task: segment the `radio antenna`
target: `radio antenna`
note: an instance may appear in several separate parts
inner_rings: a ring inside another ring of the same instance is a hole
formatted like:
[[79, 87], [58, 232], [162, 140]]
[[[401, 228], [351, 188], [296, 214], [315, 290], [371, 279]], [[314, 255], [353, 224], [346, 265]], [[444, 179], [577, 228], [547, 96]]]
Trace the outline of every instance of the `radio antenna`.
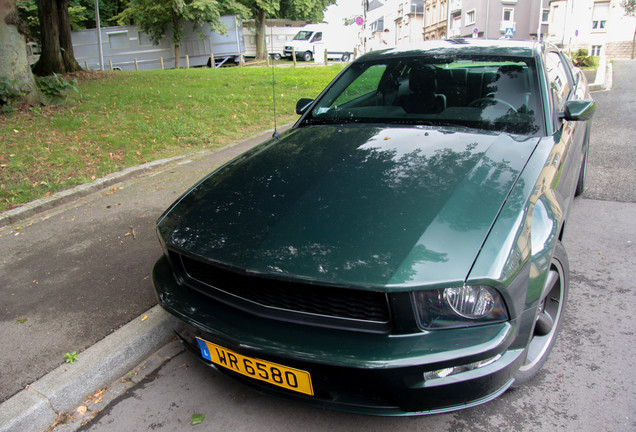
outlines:
[[[271, 58], [272, 82], [272, 90], [273, 104], [274, 126], [274, 131], [272, 137], [274, 138], [278, 138], [279, 134], [277, 130], [276, 102], [275, 79], [275, 75], [274, 58]], [[271, 51], [274, 52], [273, 43], [273, 27], [270, 27], [270, 41]], [[269, 58], [269, 54], [267, 51], [266, 54]]]

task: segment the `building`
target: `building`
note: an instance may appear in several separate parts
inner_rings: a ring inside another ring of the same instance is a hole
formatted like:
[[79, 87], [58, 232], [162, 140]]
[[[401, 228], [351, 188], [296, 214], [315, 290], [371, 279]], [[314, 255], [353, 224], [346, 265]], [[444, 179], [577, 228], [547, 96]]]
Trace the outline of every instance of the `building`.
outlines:
[[569, 51], [576, 51], [580, 49], [587, 49], [590, 55], [597, 56], [604, 55], [609, 59], [629, 58], [633, 57], [633, 43], [636, 27], [636, 18], [626, 16], [620, 0], [577, 0], [576, 5], [573, 0], [551, 0], [550, 5], [550, 13], [548, 34], [546, 39]]
[[395, 23], [396, 45], [401, 45], [416, 42], [420, 42], [424, 40], [424, 21], [425, 17], [424, 4], [424, 0], [410, 0], [398, 2], [396, 18], [394, 20]]
[[510, 38], [520, 40], [531, 40], [543, 37], [548, 32], [549, 14], [549, 0], [451, 0], [448, 22], [449, 32], [453, 37], [476, 37], [490, 39]]
[[448, 0], [426, 0], [425, 5], [425, 19], [424, 34], [425, 40], [446, 39], [447, 31], [447, 25], [448, 21], [447, 16], [447, 8]]
[[365, 22], [363, 32], [362, 52], [426, 40], [465, 37], [492, 39], [507, 38], [521, 40], [545, 39], [569, 51], [575, 51], [581, 48], [587, 49], [591, 55], [605, 55], [609, 58], [631, 58], [634, 47], [633, 42], [636, 26], [636, 18], [626, 16], [620, 0], [363, 0]]

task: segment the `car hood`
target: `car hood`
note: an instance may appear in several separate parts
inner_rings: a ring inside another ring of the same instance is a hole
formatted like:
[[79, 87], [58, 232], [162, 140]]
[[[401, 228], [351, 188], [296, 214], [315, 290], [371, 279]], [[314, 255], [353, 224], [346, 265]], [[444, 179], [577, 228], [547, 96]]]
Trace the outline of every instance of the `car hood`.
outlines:
[[391, 287], [397, 290], [424, 284], [457, 283], [464, 280], [495, 218], [539, 139], [458, 129], [422, 127], [379, 127], [367, 125], [322, 125], [293, 129], [280, 138], [267, 141], [214, 172], [181, 197], [158, 221], [158, 230], [168, 248], [250, 273], [272, 275], [286, 279], [297, 278], [320, 283], [365, 287], [372, 289]]

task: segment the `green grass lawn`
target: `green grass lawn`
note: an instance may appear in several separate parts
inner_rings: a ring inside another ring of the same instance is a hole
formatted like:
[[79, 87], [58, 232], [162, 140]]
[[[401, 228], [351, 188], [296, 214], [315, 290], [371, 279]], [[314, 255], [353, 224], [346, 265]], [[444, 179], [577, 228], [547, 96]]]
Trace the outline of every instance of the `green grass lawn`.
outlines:
[[[78, 93], [68, 91], [68, 99], [60, 104], [0, 115], [0, 212], [127, 167], [170, 156], [219, 147], [273, 127], [272, 82], [272, 68], [251, 67], [247, 68], [198, 69], [132, 72], [84, 73], [79, 77]], [[276, 106], [279, 125], [296, 119], [295, 104], [300, 97], [315, 97], [341, 69], [342, 64], [323, 67], [276, 67]]]

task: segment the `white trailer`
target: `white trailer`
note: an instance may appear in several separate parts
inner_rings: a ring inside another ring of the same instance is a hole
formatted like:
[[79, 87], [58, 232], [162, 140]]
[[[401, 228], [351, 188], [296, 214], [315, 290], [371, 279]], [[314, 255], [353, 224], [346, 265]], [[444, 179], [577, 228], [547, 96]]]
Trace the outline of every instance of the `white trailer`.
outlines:
[[[160, 69], [162, 60], [165, 68], [175, 67], [174, 48], [171, 34], [165, 35], [157, 45], [153, 44], [148, 35], [136, 26], [101, 27], [103, 59], [105, 68], [109, 68], [111, 62], [114, 69], [123, 70], [141, 70]], [[185, 59], [187, 55], [191, 67], [211, 65], [210, 56], [214, 55], [216, 66], [228, 62], [238, 62], [239, 56], [245, 53], [242, 22], [236, 15], [221, 16], [226, 28], [227, 34], [221, 34], [211, 31], [208, 25], [194, 29], [192, 23], [183, 23], [185, 36], [182, 40], [180, 48], [180, 64], [183, 68], [186, 63]], [[100, 63], [96, 29], [71, 32], [75, 58], [81, 66], [88, 65], [88, 69], [100, 69]]]
[[[266, 46], [268, 53], [271, 58], [278, 59], [282, 57], [285, 46], [290, 43], [293, 38], [298, 32], [301, 27], [280, 27], [275, 26], [266, 28]], [[245, 49], [245, 57], [256, 57], [256, 33], [254, 27], [244, 27]]]
[[[289, 44], [293, 38], [306, 23], [306, 21], [282, 19], [266, 19], [266, 48], [270, 57], [278, 60], [282, 57], [285, 46]], [[243, 20], [243, 28], [245, 44], [245, 57], [256, 57], [256, 30], [254, 20]]]

